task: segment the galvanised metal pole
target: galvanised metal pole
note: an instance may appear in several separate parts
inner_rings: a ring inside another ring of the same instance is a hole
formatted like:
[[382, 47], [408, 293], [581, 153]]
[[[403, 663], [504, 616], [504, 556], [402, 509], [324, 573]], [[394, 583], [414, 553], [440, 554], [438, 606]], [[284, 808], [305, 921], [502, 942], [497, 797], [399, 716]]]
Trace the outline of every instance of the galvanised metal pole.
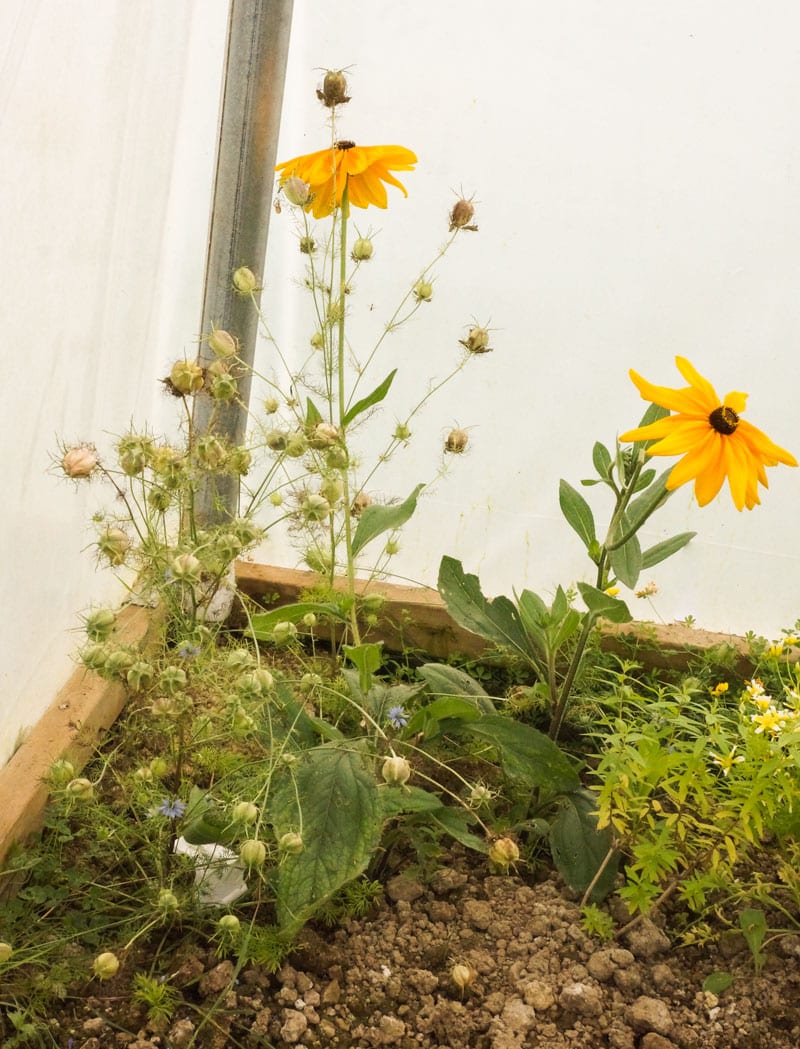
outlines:
[[[206, 271], [201, 330], [207, 335], [215, 328], [224, 328], [238, 339], [240, 358], [252, 367], [259, 319], [250, 300], [234, 292], [231, 273], [242, 265], [251, 267], [258, 277], [263, 267], [272, 201], [272, 190], [292, 14], [293, 0], [231, 0], [221, 119]], [[236, 404], [221, 404], [204, 395], [195, 398], [193, 423], [197, 434], [207, 431], [214, 411], [213, 432], [237, 444], [243, 443], [248, 413]], [[239, 493], [238, 477], [215, 479], [196, 494], [196, 513], [207, 524], [217, 523], [237, 513]], [[248, 370], [239, 379], [239, 395], [246, 406], [250, 392], [250, 375]], [[203, 364], [214, 357], [207, 345], [200, 347]]]

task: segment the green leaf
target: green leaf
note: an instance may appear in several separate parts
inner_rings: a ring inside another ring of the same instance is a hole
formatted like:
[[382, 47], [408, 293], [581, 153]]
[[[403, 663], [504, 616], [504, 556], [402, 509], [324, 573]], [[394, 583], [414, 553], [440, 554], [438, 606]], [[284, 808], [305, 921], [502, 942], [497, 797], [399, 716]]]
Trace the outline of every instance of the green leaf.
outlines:
[[307, 399], [306, 416], [305, 423], [308, 428], [313, 428], [321, 422], [323, 421], [323, 417], [313, 402], [310, 397]]
[[656, 475], [656, 471], [650, 468], [641, 472], [634, 488], [634, 493], [641, 492], [651, 484]]
[[736, 975], [721, 971], [716, 971], [708, 975], [702, 985], [702, 990], [717, 995], [721, 994], [731, 986], [736, 980]]
[[276, 625], [281, 622], [298, 622], [307, 614], [312, 613], [318, 616], [334, 619], [343, 622], [348, 621], [337, 604], [316, 602], [303, 602], [281, 606], [268, 612], [254, 614], [251, 618], [250, 623], [251, 629], [248, 634], [257, 640], [269, 640]]
[[438, 578], [438, 589], [447, 607], [448, 613], [462, 627], [496, 644], [514, 649], [530, 659], [530, 651], [526, 633], [516, 607], [508, 598], [500, 596], [491, 601], [487, 600], [481, 592], [479, 578], [474, 575], [464, 573], [461, 562], [445, 555], [441, 560]]
[[342, 420], [343, 425], [346, 426], [351, 422], [359, 415], [385, 398], [391, 386], [398, 369], [393, 369], [380, 385], [364, 398], [357, 402], [348, 409]]
[[610, 478], [613, 464], [611, 455], [608, 449], [600, 442], [596, 442], [593, 447], [592, 456], [593, 464], [600, 478], [604, 481], [608, 481]]
[[195, 845], [218, 843], [223, 844], [230, 844], [236, 836], [236, 829], [232, 826], [230, 817], [211, 801], [208, 792], [194, 785], [190, 791], [186, 811], [181, 829], [182, 836], [189, 843]]
[[592, 543], [596, 541], [596, 533], [593, 515], [588, 503], [569, 483], [562, 479], [559, 484], [559, 501], [562, 512], [567, 521], [581, 539], [588, 550]]
[[671, 468], [662, 473], [644, 492], [630, 503], [627, 509], [626, 514], [628, 525], [626, 531], [637, 531], [648, 518], [670, 497], [671, 493], [666, 487], [666, 482], [671, 472]]
[[680, 533], [654, 545], [643, 552], [642, 557], [642, 570], [649, 568], [661, 562], [685, 546], [696, 536], [696, 532], [691, 531]]
[[485, 839], [476, 835], [468, 829], [468, 824], [472, 819], [471, 815], [462, 809], [444, 805], [436, 795], [417, 787], [410, 787], [399, 790], [390, 787], [380, 786], [379, 791], [385, 819], [406, 816], [427, 817], [427, 822], [433, 822], [448, 834], [466, 847], [484, 853], [489, 850]]
[[581, 785], [578, 775], [563, 751], [545, 734], [530, 726], [499, 715], [484, 715], [480, 720], [463, 723], [459, 730], [484, 741], [496, 749], [501, 767], [507, 776], [554, 793], [575, 791]]
[[277, 869], [276, 902], [278, 922], [283, 930], [298, 930], [324, 901], [363, 872], [379, 843], [383, 818], [383, 810], [377, 785], [357, 751], [323, 746], [308, 753], [272, 795], [269, 816], [278, 840], [285, 832], [302, 830], [304, 850], [296, 855], [284, 855]]
[[370, 541], [386, 531], [398, 529], [411, 517], [415, 510], [419, 493], [425, 485], [420, 483], [402, 503], [394, 505], [372, 505], [365, 508], [362, 512], [352, 542], [352, 552], [355, 557]]
[[375, 643], [368, 642], [357, 646], [349, 645], [343, 645], [343, 653], [357, 668], [359, 672], [359, 685], [362, 693], [367, 693], [372, 685], [372, 677], [375, 671], [379, 670], [383, 663], [383, 642]]
[[[310, 747], [317, 743], [318, 739], [333, 741], [341, 740], [345, 738], [342, 732], [328, 721], [310, 714], [304, 701], [296, 696], [293, 689], [287, 682], [278, 680], [276, 684], [277, 697], [284, 708], [288, 719], [287, 727], [301, 747]], [[270, 712], [266, 730], [271, 736], [275, 730], [273, 714]]]
[[[634, 588], [642, 569], [642, 553], [638, 538], [634, 534], [626, 543], [610, 552], [610, 563], [614, 576], [630, 589]], [[625, 531], [625, 520], [620, 527]]]
[[478, 836], [468, 829], [468, 823], [471, 817], [463, 809], [442, 805], [439, 809], [432, 812], [431, 819], [455, 840], [466, 847], [482, 853], [488, 853], [488, 842], [483, 838]]
[[633, 618], [624, 601], [607, 594], [597, 588], [585, 583], [579, 582], [577, 586], [582, 598], [593, 617], [602, 617], [616, 623], [630, 622]]
[[[578, 789], [564, 797], [561, 809], [551, 823], [549, 837], [551, 852], [555, 865], [570, 888], [581, 893], [586, 891], [606, 858], [613, 841], [611, 829], [598, 830], [596, 816], [597, 798], [590, 790]], [[592, 902], [599, 902], [612, 890], [619, 863], [619, 853], [615, 852], [611, 860], [606, 864], [589, 897]]]
[[379, 788], [379, 796], [384, 817], [388, 819], [393, 818], [402, 814], [430, 812], [442, 807], [441, 798], [421, 788], [414, 786], [409, 786], [399, 790], [395, 787], [382, 784]]
[[424, 680], [429, 692], [433, 695], [462, 698], [466, 700], [483, 713], [497, 713], [494, 704], [480, 684], [466, 672], [448, 665], [429, 663], [418, 668], [417, 673]]

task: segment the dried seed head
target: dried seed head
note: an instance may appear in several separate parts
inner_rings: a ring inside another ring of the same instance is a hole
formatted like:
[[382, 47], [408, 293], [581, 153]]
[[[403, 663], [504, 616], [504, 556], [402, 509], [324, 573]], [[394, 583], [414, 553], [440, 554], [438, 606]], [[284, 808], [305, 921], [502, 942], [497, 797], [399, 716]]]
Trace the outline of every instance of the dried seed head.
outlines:
[[195, 361], [179, 360], [173, 366], [170, 372], [169, 379], [171, 386], [183, 396], [194, 395], [204, 386], [204, 378], [203, 369]]
[[74, 479], [89, 478], [98, 465], [98, 460], [95, 449], [90, 445], [81, 445], [70, 449], [65, 453], [61, 461], [62, 469], [67, 476]]
[[291, 176], [281, 182], [281, 188], [286, 199], [289, 203], [296, 206], [303, 207], [308, 204], [311, 196], [309, 185], [297, 176]]
[[372, 258], [374, 250], [374, 246], [372, 240], [367, 237], [358, 237], [354, 243], [351, 257], [355, 262], [366, 261]]
[[469, 965], [461, 964], [455, 964], [451, 970], [451, 977], [456, 986], [462, 991], [466, 990], [473, 982], [478, 972]]
[[469, 331], [466, 339], [459, 340], [460, 344], [466, 348], [469, 353], [476, 354], [490, 353], [492, 349], [489, 345], [489, 331], [486, 327], [474, 326]]
[[311, 255], [316, 251], [316, 246], [314, 238], [310, 236], [305, 236], [300, 238], [299, 243], [300, 253]]
[[324, 106], [331, 109], [338, 105], [348, 103], [351, 97], [347, 95], [347, 82], [343, 70], [328, 70], [325, 75], [321, 89], [317, 89], [316, 94], [318, 99], [322, 102]]
[[268, 414], [275, 414], [279, 408], [279, 401], [273, 397], [267, 397], [264, 402], [264, 408]]
[[366, 492], [360, 491], [354, 498], [351, 508], [351, 514], [356, 517], [359, 517], [366, 508], [372, 504], [372, 499]]
[[254, 274], [247, 266], [243, 266], [236, 269], [233, 274], [233, 285], [236, 291], [243, 295], [249, 295], [255, 292], [258, 288], [258, 284]]
[[468, 435], [465, 430], [458, 428], [454, 428], [448, 435], [445, 444], [445, 452], [456, 454], [460, 454], [464, 452], [468, 443]]
[[449, 216], [449, 230], [452, 232], [459, 229], [466, 229], [472, 231], [477, 231], [478, 227], [472, 224], [472, 219], [474, 215], [474, 207], [470, 199], [460, 198], [455, 204], [452, 209]]
[[237, 352], [237, 343], [235, 338], [227, 331], [223, 329], [215, 329], [208, 338], [208, 343], [209, 347], [216, 356], [220, 358], [227, 358], [235, 356]]
[[490, 862], [496, 867], [505, 872], [508, 868], [519, 860], [520, 856], [519, 848], [511, 838], [507, 837], [502, 837], [493, 842], [489, 850], [488, 855]]

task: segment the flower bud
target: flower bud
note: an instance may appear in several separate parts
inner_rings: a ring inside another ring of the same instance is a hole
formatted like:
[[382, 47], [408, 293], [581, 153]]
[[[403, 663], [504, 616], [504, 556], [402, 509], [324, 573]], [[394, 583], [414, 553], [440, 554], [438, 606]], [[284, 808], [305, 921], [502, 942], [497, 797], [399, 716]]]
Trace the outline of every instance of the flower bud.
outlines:
[[462, 991], [466, 990], [474, 981], [477, 974], [476, 970], [470, 966], [463, 964], [455, 964], [451, 970], [451, 977], [456, 986]]
[[411, 776], [411, 768], [408, 761], [404, 758], [393, 753], [388, 757], [384, 761], [382, 768], [382, 777], [387, 784], [403, 786]]
[[295, 832], [287, 832], [282, 835], [278, 842], [278, 846], [279, 850], [290, 855], [298, 855], [304, 851], [304, 843], [301, 835]]
[[233, 285], [237, 292], [243, 295], [249, 295], [256, 291], [258, 287], [256, 278], [252, 271], [247, 267], [243, 266], [236, 269], [233, 274]]
[[100, 535], [97, 542], [98, 550], [109, 562], [114, 567], [124, 564], [125, 557], [132, 544], [130, 539], [124, 531], [117, 527], [107, 527]]
[[317, 89], [317, 97], [325, 107], [333, 109], [335, 106], [349, 102], [351, 97], [347, 95], [347, 81], [342, 70], [334, 71], [329, 69], [325, 75], [321, 89]]
[[299, 239], [299, 244], [300, 252], [304, 254], [311, 255], [315, 253], [316, 247], [314, 238], [310, 236], [305, 236]]
[[393, 556], [399, 552], [400, 548], [399, 542], [393, 539], [389, 539], [386, 543], [384, 548], [385, 552], [388, 556]]
[[245, 824], [255, 823], [258, 817], [258, 808], [254, 803], [247, 801], [243, 801], [236, 804], [232, 811], [232, 816], [234, 821]]
[[497, 839], [493, 842], [489, 850], [488, 855], [490, 862], [496, 867], [506, 872], [509, 867], [518, 861], [520, 857], [519, 849], [515, 842], [509, 837], [505, 837]]
[[13, 954], [13, 948], [7, 941], [0, 941], [0, 964], [7, 962]]
[[231, 936], [236, 936], [240, 931], [240, 920], [236, 915], [230, 914], [222, 915], [218, 920], [217, 925], [220, 931], [225, 934]]
[[179, 907], [178, 900], [174, 893], [166, 889], [160, 889], [157, 900], [157, 908], [161, 911], [168, 913], [177, 911]]
[[172, 367], [169, 378], [172, 387], [184, 396], [196, 394], [203, 386], [204, 382], [203, 369], [195, 361], [179, 360]]
[[167, 666], [162, 671], [159, 678], [159, 689], [169, 695], [173, 695], [177, 692], [185, 688], [187, 683], [187, 676], [184, 668], [173, 666]]
[[433, 292], [433, 286], [431, 282], [421, 278], [414, 286], [413, 291], [414, 296], [418, 302], [428, 302], [431, 300]]
[[281, 182], [281, 188], [286, 199], [289, 203], [296, 206], [303, 207], [310, 202], [310, 186], [297, 176], [291, 176]]
[[169, 569], [171, 575], [174, 580], [191, 584], [196, 584], [200, 582], [201, 568], [201, 562], [193, 555], [189, 553], [184, 553], [176, 557], [171, 561]]
[[214, 329], [208, 339], [208, 344], [213, 353], [219, 358], [228, 358], [236, 356], [237, 352], [237, 343], [235, 338], [227, 331], [223, 329]]
[[411, 431], [405, 423], [398, 423], [395, 429], [393, 436], [395, 440], [406, 442], [411, 438]]
[[354, 241], [351, 258], [357, 262], [366, 261], [372, 258], [374, 250], [374, 246], [372, 240], [367, 237], [359, 237]]
[[273, 397], [267, 397], [264, 402], [264, 408], [268, 414], [275, 414], [279, 408], [279, 401]]
[[113, 631], [116, 621], [116, 616], [114, 612], [109, 609], [100, 609], [88, 616], [85, 622], [85, 630], [90, 640], [97, 642], [106, 641]]
[[249, 839], [242, 843], [239, 852], [239, 858], [246, 868], [251, 868], [261, 866], [265, 862], [266, 856], [266, 848], [263, 842], [255, 839]]
[[287, 621], [283, 621], [276, 624], [272, 631], [271, 638], [274, 643], [280, 645], [289, 643], [296, 639], [297, 635], [297, 629], [294, 623]]
[[90, 477], [99, 462], [94, 448], [88, 445], [81, 445], [70, 449], [65, 453], [61, 461], [62, 469], [67, 476], [74, 479], [81, 479]]
[[103, 952], [94, 959], [92, 968], [95, 976], [100, 980], [106, 980], [111, 978], [119, 971], [120, 963], [116, 955], [111, 952]]
[[94, 794], [93, 784], [86, 778], [81, 777], [73, 779], [68, 783], [65, 789], [68, 796], [77, 801], [88, 801], [92, 799]]
[[269, 501], [273, 507], [280, 507], [283, 503], [284, 499], [282, 493], [278, 491], [275, 491], [269, 494]]
[[325, 340], [324, 336], [321, 332], [317, 332], [310, 338], [310, 344], [314, 350], [322, 350], [325, 345]]
[[445, 444], [445, 452], [456, 454], [460, 454], [464, 452], [468, 443], [468, 435], [465, 430], [458, 428], [454, 428], [448, 435]]
[[151, 665], [143, 661], [137, 661], [129, 669], [126, 676], [127, 683], [132, 692], [137, 693], [148, 688], [153, 684], [154, 672]]
[[472, 220], [474, 216], [474, 207], [472, 201], [462, 198], [456, 202], [451, 211], [449, 217], [449, 226], [450, 232], [460, 229], [467, 229], [473, 231], [477, 231], [477, 226], [471, 225]]
[[476, 354], [490, 353], [492, 349], [489, 345], [489, 330], [484, 327], [475, 326], [470, 329], [466, 339], [458, 341], [471, 353]]

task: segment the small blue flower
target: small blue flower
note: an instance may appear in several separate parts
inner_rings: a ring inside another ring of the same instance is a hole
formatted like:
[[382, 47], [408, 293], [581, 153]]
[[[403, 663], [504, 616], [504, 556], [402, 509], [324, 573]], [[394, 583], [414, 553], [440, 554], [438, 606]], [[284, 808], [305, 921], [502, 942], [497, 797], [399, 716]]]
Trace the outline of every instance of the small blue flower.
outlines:
[[179, 799], [171, 800], [165, 797], [158, 808], [158, 812], [167, 817], [175, 819], [183, 816], [187, 808], [186, 803]]
[[408, 723], [409, 718], [402, 706], [394, 706], [389, 709], [387, 717], [392, 726], [397, 729], [405, 727]]
[[199, 645], [193, 644], [185, 640], [176, 650], [179, 657], [187, 659], [195, 659], [200, 653], [201, 649]]

